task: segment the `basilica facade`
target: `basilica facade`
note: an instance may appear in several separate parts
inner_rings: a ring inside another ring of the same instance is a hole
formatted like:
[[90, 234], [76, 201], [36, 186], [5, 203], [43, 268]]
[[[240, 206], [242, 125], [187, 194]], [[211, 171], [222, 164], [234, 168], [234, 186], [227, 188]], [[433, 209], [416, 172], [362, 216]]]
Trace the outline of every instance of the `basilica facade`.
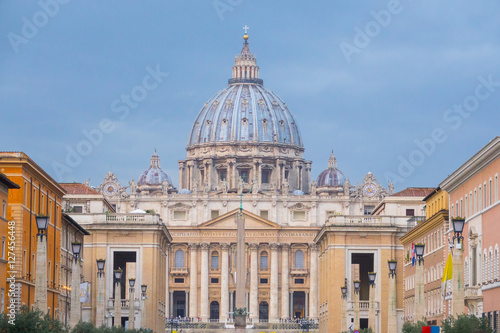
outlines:
[[[394, 196], [392, 183], [385, 189], [370, 171], [354, 186], [340, 169], [333, 152], [319, 163], [326, 167], [315, 180], [311, 178], [312, 162], [303, 159], [304, 147], [297, 122], [286, 104], [278, 95], [264, 87], [255, 56], [250, 51], [248, 37], [245, 33], [242, 51], [237, 55], [227, 87], [213, 96], [201, 109], [187, 137], [187, 156], [179, 162], [179, 183], [176, 187], [160, 165], [160, 157], [156, 151], [152, 155], [149, 167], [132, 180], [120, 180], [110, 171], [103, 182], [94, 188], [113, 209], [106, 212], [95, 212], [82, 200], [66, 200], [66, 210], [81, 206], [73, 217], [78, 220], [78, 214], [106, 213], [105, 219], [126, 215], [154, 214], [168, 230], [172, 242], [164, 247], [164, 294], [160, 298], [164, 316], [189, 317], [202, 321], [225, 321], [234, 307], [236, 284], [236, 265], [244, 264], [246, 273], [246, 302], [250, 319], [254, 322], [276, 322], [289, 318], [321, 318], [329, 328], [328, 320], [340, 320], [336, 313], [328, 315], [328, 281], [335, 281], [337, 290], [351, 275], [351, 265], [358, 265], [357, 274], [364, 289], [368, 278], [358, 274], [377, 269], [385, 258], [380, 255], [380, 247], [396, 259], [396, 252], [402, 250], [396, 239], [403, 234], [407, 215], [423, 215], [423, 202], [412, 196]], [[332, 249], [329, 235], [336, 230], [332, 226], [340, 223], [343, 227], [355, 221], [356, 251], [346, 251], [351, 242], [345, 237], [336, 246], [343, 246], [342, 258], [331, 267], [341, 268], [337, 273], [320, 266]], [[236, 229], [235, 216], [241, 206], [246, 222], [246, 262], [236, 262]], [[124, 244], [101, 244], [108, 247], [109, 263], [116, 270], [113, 260], [126, 266], [127, 257], [119, 258], [113, 252], [123, 251]], [[380, 228], [372, 214], [382, 214], [395, 224]], [[363, 235], [368, 229], [371, 235], [378, 232], [385, 237], [371, 239], [363, 245]], [[377, 325], [384, 325], [383, 315], [377, 312]], [[354, 313], [351, 308], [346, 321], [353, 320]], [[377, 239], [388, 240], [388, 244], [378, 244]]]

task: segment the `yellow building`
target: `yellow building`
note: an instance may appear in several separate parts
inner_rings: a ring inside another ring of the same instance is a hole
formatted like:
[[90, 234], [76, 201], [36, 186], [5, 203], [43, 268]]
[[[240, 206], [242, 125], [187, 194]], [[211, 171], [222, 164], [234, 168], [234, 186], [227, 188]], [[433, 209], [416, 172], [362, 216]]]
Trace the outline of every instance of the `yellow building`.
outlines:
[[53, 317], [59, 317], [58, 298], [60, 291], [59, 275], [60, 271], [60, 237], [62, 196], [66, 191], [39, 166], [23, 152], [0, 152], [0, 170], [11, 180], [20, 186], [20, 188], [11, 190], [9, 196], [7, 219], [16, 223], [15, 232], [16, 241], [15, 259], [16, 282], [20, 292], [20, 304], [33, 308], [35, 292], [37, 235], [38, 231], [35, 218], [36, 215], [45, 214], [50, 216], [47, 232], [47, 304], [49, 314]]
[[[9, 226], [7, 217], [9, 189], [19, 189], [19, 186], [7, 178], [4, 174], [0, 172], [0, 235], [1, 239], [0, 258], [0, 313], [8, 312], [7, 307], [9, 303], [8, 292], [9, 294], [9, 285], [7, 285], [7, 266], [9, 259], [9, 240], [14, 238], [9, 236]], [[10, 230], [14, 230], [12, 224], [10, 226]]]
[[416, 318], [416, 314], [418, 303], [416, 300], [417, 295], [415, 291], [417, 287], [415, 277], [417, 264], [412, 265], [412, 244], [425, 244], [423, 271], [423, 280], [424, 286], [423, 305], [425, 318], [428, 324], [433, 325], [440, 325], [441, 321], [447, 316], [445, 310], [441, 293], [441, 280], [448, 253], [448, 243], [446, 239], [446, 233], [449, 224], [448, 203], [448, 193], [438, 187], [427, 196], [424, 199], [426, 206], [426, 220], [415, 224], [401, 239], [404, 249], [404, 262], [403, 271], [404, 293], [404, 317], [405, 321], [417, 321], [423, 318]]

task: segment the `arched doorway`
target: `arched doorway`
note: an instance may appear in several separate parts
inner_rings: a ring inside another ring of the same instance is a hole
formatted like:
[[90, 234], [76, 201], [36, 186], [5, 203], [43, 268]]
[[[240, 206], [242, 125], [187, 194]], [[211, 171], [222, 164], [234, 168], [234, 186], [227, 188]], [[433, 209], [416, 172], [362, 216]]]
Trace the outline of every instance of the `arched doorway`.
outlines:
[[268, 311], [269, 311], [269, 307], [267, 302], [264, 301], [259, 304], [259, 322], [267, 322], [269, 318]]
[[218, 320], [219, 318], [219, 303], [216, 301], [212, 301], [210, 304], [210, 320]]

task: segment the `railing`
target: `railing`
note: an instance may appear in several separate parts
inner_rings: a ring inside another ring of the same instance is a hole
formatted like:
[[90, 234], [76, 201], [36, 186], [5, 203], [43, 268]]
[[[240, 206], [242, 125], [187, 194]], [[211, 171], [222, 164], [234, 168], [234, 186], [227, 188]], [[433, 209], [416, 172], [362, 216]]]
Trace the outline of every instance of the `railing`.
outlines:
[[481, 288], [478, 286], [472, 286], [470, 287], [466, 287], [464, 291], [465, 291], [465, 298], [477, 298], [482, 296]]
[[162, 223], [160, 216], [156, 214], [140, 214], [118, 213], [101, 213], [97, 214], [88, 214], [78, 215], [79, 224], [110, 223], [108, 224], [121, 223], [151, 224], [158, 224]]
[[261, 273], [265, 273], [270, 271], [270, 269], [268, 268], [259, 268], [259, 272]]
[[395, 216], [383, 216], [361, 215], [330, 215], [327, 219], [327, 224], [332, 225], [349, 225], [353, 226], [372, 225], [388, 225], [392, 226], [397, 225], [404, 227], [408, 226], [407, 225], [407, 217]]
[[270, 321], [267, 319], [259, 319], [259, 323], [267, 323]]
[[291, 275], [307, 275], [308, 273], [308, 269], [304, 268], [292, 268], [290, 272]]
[[189, 272], [189, 268], [187, 267], [173, 267], [170, 269], [170, 273], [173, 275], [187, 275]]
[[219, 319], [209, 319], [209, 322], [212, 323], [219, 323]]
[[210, 268], [210, 272], [215, 273], [216, 273], [220, 272], [220, 268]]
[[[368, 311], [370, 306], [370, 301], [359, 301], [359, 307], [360, 311]], [[354, 311], [354, 307], [355, 303], [354, 301], [348, 301], [347, 308], [348, 311]], [[375, 310], [378, 311], [379, 309], [379, 302], [376, 301], [375, 304]]]
[[413, 216], [407, 220], [407, 225], [409, 229], [411, 229], [416, 226], [420, 223], [424, 221], [426, 217], [424, 216]]

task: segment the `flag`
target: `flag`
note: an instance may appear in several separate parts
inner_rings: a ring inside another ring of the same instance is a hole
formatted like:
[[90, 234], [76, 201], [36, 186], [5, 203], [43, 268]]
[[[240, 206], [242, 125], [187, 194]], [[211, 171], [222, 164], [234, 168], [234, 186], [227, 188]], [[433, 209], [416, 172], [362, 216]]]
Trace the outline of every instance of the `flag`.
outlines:
[[453, 275], [453, 266], [451, 252], [450, 252], [447, 259], [444, 270], [442, 280], [442, 287], [441, 285], [442, 293], [443, 298], [446, 294], [446, 289], [448, 281], [452, 279]]
[[412, 243], [412, 266], [414, 266], [416, 261], [416, 260], [415, 253], [416, 255], [415, 250], [414, 243]]
[[90, 283], [88, 282], [84, 282], [80, 284], [80, 302], [82, 303], [86, 303], [90, 302]]

